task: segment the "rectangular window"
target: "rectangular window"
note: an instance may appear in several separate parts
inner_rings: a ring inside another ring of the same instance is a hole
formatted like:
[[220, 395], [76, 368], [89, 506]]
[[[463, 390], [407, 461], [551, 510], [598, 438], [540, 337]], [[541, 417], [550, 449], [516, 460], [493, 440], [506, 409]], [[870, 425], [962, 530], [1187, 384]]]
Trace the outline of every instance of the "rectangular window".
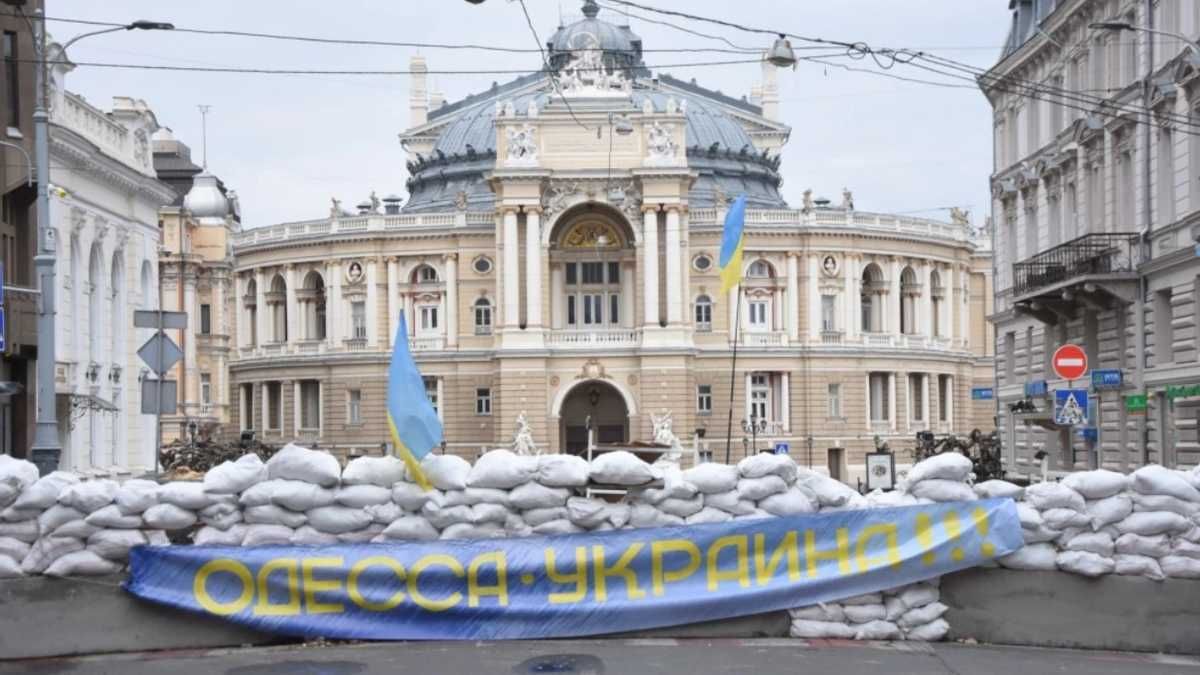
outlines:
[[202, 373], [200, 376], [200, 387], [201, 403], [207, 406], [212, 404], [212, 398], [211, 391], [212, 387], [211, 382], [211, 375], [207, 373]]
[[767, 328], [767, 303], [757, 301], [748, 303], [749, 317], [749, 322], [750, 326], [761, 329]]
[[1154, 322], [1155, 344], [1154, 352], [1155, 360], [1154, 365], [1172, 363], [1174, 359], [1173, 349], [1174, 341], [1172, 306], [1172, 290], [1168, 288], [1156, 292], [1154, 298]]
[[608, 276], [607, 283], [612, 284], [620, 284], [620, 262], [608, 262]]
[[211, 306], [208, 304], [200, 304], [200, 334], [207, 335], [211, 334]]
[[1004, 343], [1004, 359], [1006, 383], [1011, 385], [1016, 382], [1015, 372], [1016, 358], [1015, 344], [1016, 342], [1016, 336], [1015, 332], [1009, 332], [1005, 334]]
[[621, 297], [617, 294], [609, 294], [609, 324], [616, 325], [620, 323], [620, 316], [619, 309]]
[[17, 33], [6, 31], [3, 34], [3, 45], [5, 65], [5, 77], [7, 106], [6, 110], [7, 118], [7, 126], [11, 128], [17, 128], [21, 127], [19, 64], [19, 57], [17, 49]]
[[366, 309], [365, 302], [360, 301], [356, 301], [351, 304], [352, 326], [352, 338], [356, 340], [365, 340], [367, 336], [366, 319]]
[[886, 373], [870, 373], [869, 378], [869, 392], [868, 401], [870, 421], [875, 422], [887, 422], [890, 418], [890, 409], [889, 400], [890, 396], [888, 383], [890, 376]]
[[1158, 226], [1165, 226], [1174, 221], [1175, 188], [1173, 135], [1168, 127], [1159, 128], [1157, 149], [1158, 155], [1157, 179], [1158, 195]]
[[697, 401], [696, 405], [698, 414], [704, 415], [708, 415], [712, 413], [712, 385], [707, 384], [697, 385]]
[[438, 328], [438, 306], [422, 306], [420, 309], [420, 329], [425, 332], [435, 332]]
[[828, 418], [835, 420], [842, 419], [841, 390], [841, 385], [836, 383], [832, 383], [828, 385]]
[[1052, 195], [1048, 197], [1047, 204], [1048, 216], [1047, 231], [1048, 239], [1047, 243], [1048, 247], [1052, 247], [1061, 242], [1061, 199], [1057, 196]]
[[1068, 241], [1074, 238], [1077, 230], [1077, 221], [1078, 203], [1077, 186], [1075, 182], [1070, 182], [1065, 185], [1063, 201], [1063, 212], [1061, 226], [1061, 241]]
[[909, 374], [908, 378], [910, 402], [911, 420], [915, 422], [925, 422], [925, 417], [924, 403], [925, 401], [924, 377], [920, 374]]
[[300, 428], [308, 430], [320, 429], [320, 382], [312, 380], [305, 380], [300, 383], [301, 411]]
[[586, 262], [581, 264], [582, 270], [582, 278], [584, 284], [604, 284], [604, 264], [600, 262]]
[[712, 320], [712, 306], [706, 296], [696, 302], [695, 309], [695, 318], [697, 331], [702, 332], [710, 332], [712, 328], [711, 326]]
[[822, 326], [822, 330], [827, 332], [836, 331], [836, 297], [831, 295], [821, 295]]
[[604, 296], [601, 294], [588, 294], [583, 296], [584, 320], [584, 324], [590, 326], [603, 324], [603, 304]]
[[566, 297], [567, 303], [567, 323], [572, 326], [577, 325], [577, 315], [576, 296], [570, 295]]
[[751, 418], [757, 420], [769, 420], [770, 400], [770, 377], [766, 374], [753, 374], [751, 378], [750, 411]]
[[490, 303], [483, 301], [477, 301], [475, 305], [475, 331], [476, 335], [490, 335], [492, 331], [492, 309]]
[[1052, 137], [1057, 135], [1062, 129], [1063, 125], [1063, 118], [1062, 91], [1064, 83], [1063, 77], [1061, 75], [1051, 79], [1051, 84], [1054, 92], [1049, 97], [1048, 105], [1050, 114], [1050, 133]]
[[573, 285], [577, 284], [577, 263], [566, 263], [565, 268], [565, 283], [568, 285]]
[[439, 395], [438, 378], [434, 377], [424, 377], [423, 380], [426, 395], [434, 410], [440, 414], [439, 404], [440, 405]]
[[491, 415], [492, 409], [491, 388], [476, 388], [475, 414], [480, 415]]
[[1120, 156], [1118, 168], [1120, 184], [1115, 195], [1119, 203], [1117, 215], [1119, 219], [1113, 229], [1118, 231], [1125, 230], [1133, 231], [1136, 227], [1135, 206], [1135, 173], [1132, 152], [1122, 152]]
[[946, 423], [950, 422], [949, 415], [949, 401], [952, 394], [950, 388], [951, 378], [947, 375], [938, 375], [938, 417], [940, 422]]
[[362, 391], [358, 389], [352, 389], [347, 391], [347, 423], [353, 425], [357, 425], [362, 423]]
[[268, 416], [266, 428], [270, 430], [282, 430], [282, 386], [280, 382], [270, 382], [266, 383]]

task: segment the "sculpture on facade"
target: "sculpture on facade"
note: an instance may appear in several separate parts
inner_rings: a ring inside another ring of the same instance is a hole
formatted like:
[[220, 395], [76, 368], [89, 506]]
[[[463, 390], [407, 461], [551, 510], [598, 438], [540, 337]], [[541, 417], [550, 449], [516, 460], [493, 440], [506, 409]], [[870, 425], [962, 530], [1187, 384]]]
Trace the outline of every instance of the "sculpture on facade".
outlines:
[[531, 427], [527, 419], [525, 410], [518, 415], [516, 422], [512, 450], [515, 454], [524, 456], [539, 455], [540, 453], [533, 438]]
[[807, 214], [813, 211], [814, 207], [813, 193], [812, 189], [806, 189], [803, 193], [803, 201], [802, 212]]
[[507, 156], [510, 161], [521, 162], [532, 162], [537, 160], [537, 145], [535, 139], [535, 131], [531, 124], [526, 124], [520, 127], [508, 127], [507, 132]]
[[628, 94], [631, 88], [630, 81], [622, 71], [616, 70], [610, 73], [604, 62], [603, 53], [599, 48], [599, 40], [591, 34], [583, 33], [575, 37], [569, 61], [560, 71], [556, 80], [557, 88], [563, 97], [594, 96], [607, 96]]
[[843, 201], [842, 205], [844, 209], [852, 211], [854, 208], [854, 204], [852, 192], [847, 188], [843, 187]]
[[661, 416], [657, 416], [651, 413], [651, 419], [654, 431], [654, 441], [657, 445], [670, 447], [670, 451], [664, 453], [656, 463], [678, 463], [682, 456], [683, 450], [682, 444], [672, 429], [672, 415], [670, 411], [665, 410]]
[[956, 207], [950, 207], [950, 220], [956, 225], [965, 226], [969, 226], [970, 222], [969, 217], [969, 211]]
[[369, 200], [371, 213], [375, 214], [379, 213], [379, 209], [381, 208], [382, 202], [377, 196], [376, 192], [372, 190], [369, 196]]
[[468, 206], [468, 194], [466, 190], [460, 190], [456, 193], [455, 200], [455, 208], [459, 211], [466, 211]]
[[718, 184], [715, 189], [714, 204], [717, 209], [724, 209], [728, 207], [729, 203], [729, 198], [722, 186]]
[[651, 160], [675, 160], [678, 147], [674, 139], [674, 125], [670, 124], [665, 125], [655, 121], [648, 129], [647, 149]]
[[331, 197], [331, 201], [330, 218], [338, 218], [343, 212], [341, 206], [341, 201], [335, 197]]

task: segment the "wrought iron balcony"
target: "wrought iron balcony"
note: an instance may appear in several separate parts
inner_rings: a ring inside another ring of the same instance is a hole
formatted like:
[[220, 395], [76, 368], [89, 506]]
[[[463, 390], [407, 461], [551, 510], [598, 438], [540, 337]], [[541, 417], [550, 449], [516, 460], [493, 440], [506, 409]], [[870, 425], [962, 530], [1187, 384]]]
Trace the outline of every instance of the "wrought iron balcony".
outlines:
[[1085, 235], [1037, 254], [1013, 265], [1014, 297], [1019, 298], [1084, 277], [1108, 276], [1135, 272], [1138, 261], [1138, 235], [1133, 233], [1094, 233]]

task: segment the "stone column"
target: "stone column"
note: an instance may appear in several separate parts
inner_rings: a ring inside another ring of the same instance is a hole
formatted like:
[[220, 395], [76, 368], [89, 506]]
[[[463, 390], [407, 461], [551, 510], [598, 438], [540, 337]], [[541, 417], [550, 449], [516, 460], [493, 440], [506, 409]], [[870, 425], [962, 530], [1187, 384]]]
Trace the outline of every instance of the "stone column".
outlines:
[[859, 286], [861, 281], [858, 275], [858, 262], [848, 255], [843, 259], [844, 289], [844, 297], [843, 310], [844, 316], [843, 327], [846, 342], [854, 341], [861, 332], [861, 292]]
[[[387, 257], [386, 262], [386, 289], [387, 295], [386, 304], [388, 315], [387, 325], [388, 329], [385, 344], [389, 349], [393, 346], [393, 342], [398, 326], [400, 307], [400, 299], [398, 295], [398, 278], [399, 274], [397, 257]], [[406, 318], [411, 321], [411, 316]]]
[[967, 268], [964, 266], [959, 269], [959, 285], [965, 289], [959, 293], [960, 297], [958, 311], [959, 309], [959, 325], [961, 344], [965, 347], [969, 345], [971, 337], [970, 332], [970, 276]]
[[821, 294], [819, 284], [819, 262], [816, 255], [811, 255], [807, 257], [808, 293], [809, 339], [810, 343], [820, 343], [822, 326], [821, 325]]
[[270, 411], [269, 404], [269, 382], [259, 382], [261, 411], [262, 415], [260, 430], [264, 439], [269, 426], [269, 415]]
[[[293, 398], [293, 413], [294, 417], [293, 422], [295, 436], [298, 436], [301, 428], [301, 382], [297, 380], [292, 382]], [[282, 395], [282, 386], [281, 393]]]
[[525, 244], [526, 266], [526, 329], [543, 329], [543, 290], [541, 246], [540, 208], [533, 206], [526, 206], [526, 240]]
[[901, 268], [897, 259], [893, 258], [888, 263], [889, 285], [889, 292], [884, 296], [887, 300], [884, 313], [884, 332], [894, 335], [899, 335], [902, 331], [900, 306], [903, 301], [900, 280]]
[[444, 323], [446, 339], [446, 347], [452, 349], [458, 346], [458, 317], [459, 311], [458, 288], [458, 253], [450, 253], [445, 256], [446, 279], [445, 312], [446, 316]]
[[933, 428], [933, 417], [929, 408], [930, 400], [930, 375], [926, 373], [921, 374], [922, 388], [921, 395], [922, 415], [925, 429], [929, 429]]
[[786, 319], [789, 342], [795, 342], [799, 340], [799, 304], [800, 290], [798, 272], [798, 254], [789, 251], [786, 258], [787, 266], [787, 277], [785, 297], [786, 305]]
[[260, 268], [254, 271], [256, 286], [256, 296], [255, 300], [256, 304], [256, 329], [257, 345], [262, 345], [268, 341], [267, 327], [270, 313], [265, 302], [265, 285], [266, 281], [264, 271]]
[[[621, 315], [620, 326], [624, 328], [632, 328], [636, 326], [635, 315], [635, 296], [636, 292], [634, 281], [636, 266], [622, 263], [620, 284], [621, 292]], [[559, 294], [563, 288], [559, 279]]]
[[744, 403], [743, 407], [744, 411], [744, 419], [749, 420], [751, 416], [752, 406], [752, 398], [751, 394], [752, 388], [752, 373], [748, 370], [744, 375]]
[[503, 327], [511, 329], [519, 326], [520, 295], [519, 290], [519, 263], [518, 222], [517, 211], [515, 207], [505, 207], [503, 214], [502, 257], [503, 281]]
[[666, 272], [666, 288], [667, 320], [669, 325], [678, 326], [682, 321], [682, 266], [681, 262], [682, 254], [680, 222], [680, 207], [676, 206], [667, 207], [665, 232], [666, 240], [666, 254], [665, 258]]
[[405, 311], [407, 332], [407, 338], [414, 335], [417, 322], [417, 318], [414, 316], [415, 308], [413, 293], [409, 292], [404, 294], [403, 298]]
[[297, 292], [298, 288], [297, 273], [295, 266], [290, 264], [285, 266], [285, 279], [287, 288], [286, 299], [286, 342], [293, 343], [302, 339], [307, 336], [301, 336], [299, 328], [300, 324], [299, 307]]
[[922, 261], [919, 270], [919, 278], [922, 285], [921, 295], [919, 297], [917, 316], [914, 325], [915, 333], [933, 336], [932, 304], [931, 297], [932, 292], [931, 281], [931, 267], [928, 261]]
[[645, 273], [644, 286], [644, 325], [649, 328], [656, 328], [660, 326], [659, 318], [658, 263], [658, 216], [657, 211], [647, 207], [644, 211], [643, 254], [643, 268]]
[[781, 380], [780, 387], [780, 420], [783, 432], [786, 433], [791, 433], [790, 416], [790, 373], [786, 371], [780, 373]]
[[948, 427], [953, 431], [954, 425], [954, 420], [953, 416], [954, 408], [954, 395], [955, 391], [954, 384], [954, 375], [947, 375], [945, 384], [946, 390], [944, 395], [946, 406], [945, 416]]
[[888, 409], [889, 425], [891, 431], [896, 431], [897, 425], [898, 408], [896, 398], [896, 372], [888, 372], [888, 389], [887, 396], [888, 400], [885, 403]]
[[562, 263], [551, 264], [551, 327], [555, 330], [561, 330], [566, 326], [565, 307], [565, 268]]
[[872, 418], [871, 414], [872, 402], [871, 374], [869, 372], [864, 376], [865, 382], [865, 390], [866, 394], [865, 399], [866, 404], [864, 408], [865, 412], [866, 429], [871, 432], [872, 428]]
[[235, 296], [234, 301], [235, 323], [235, 330], [237, 335], [236, 344], [239, 348], [248, 346], [249, 334], [247, 311], [244, 306], [245, 284], [243, 277], [239, 274], [234, 277]]
[[366, 315], [367, 345], [372, 348], [378, 345], [378, 302], [377, 298], [378, 288], [377, 274], [378, 270], [378, 263], [377, 259], [372, 258], [367, 260], [365, 273], [366, 279]]

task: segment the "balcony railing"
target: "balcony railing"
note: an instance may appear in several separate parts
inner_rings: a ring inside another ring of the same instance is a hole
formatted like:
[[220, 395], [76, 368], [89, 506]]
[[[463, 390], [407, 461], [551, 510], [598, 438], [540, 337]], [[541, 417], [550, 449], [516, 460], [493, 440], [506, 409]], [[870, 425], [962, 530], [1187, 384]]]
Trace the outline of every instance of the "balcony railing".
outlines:
[[905, 347], [912, 348], [925, 348], [927, 345], [929, 340], [926, 336], [920, 335], [904, 334], [906, 335], [901, 336]]
[[575, 331], [570, 330], [562, 331], [553, 331], [547, 334], [546, 341], [547, 346], [568, 349], [600, 346], [619, 347], [637, 347], [640, 343], [640, 333], [634, 329], [609, 329], [607, 330]]
[[748, 332], [742, 333], [742, 341], [745, 346], [750, 347], [768, 347], [783, 346], [785, 333], [783, 332]]
[[823, 330], [821, 333], [822, 344], [827, 345], [840, 345], [843, 341], [843, 332], [834, 330]]
[[439, 351], [444, 349], [445, 339], [440, 336], [431, 336], [427, 337], [421, 336], [411, 337], [409, 341], [411, 351]]
[[1014, 296], [1019, 297], [1081, 276], [1133, 272], [1138, 261], [1137, 250], [1138, 235], [1130, 233], [1095, 233], [1085, 235], [1045, 251], [1013, 265]]
[[890, 347], [894, 345], [895, 336], [887, 333], [877, 333], [867, 332], [863, 334], [864, 343], [868, 346], [881, 346]]

